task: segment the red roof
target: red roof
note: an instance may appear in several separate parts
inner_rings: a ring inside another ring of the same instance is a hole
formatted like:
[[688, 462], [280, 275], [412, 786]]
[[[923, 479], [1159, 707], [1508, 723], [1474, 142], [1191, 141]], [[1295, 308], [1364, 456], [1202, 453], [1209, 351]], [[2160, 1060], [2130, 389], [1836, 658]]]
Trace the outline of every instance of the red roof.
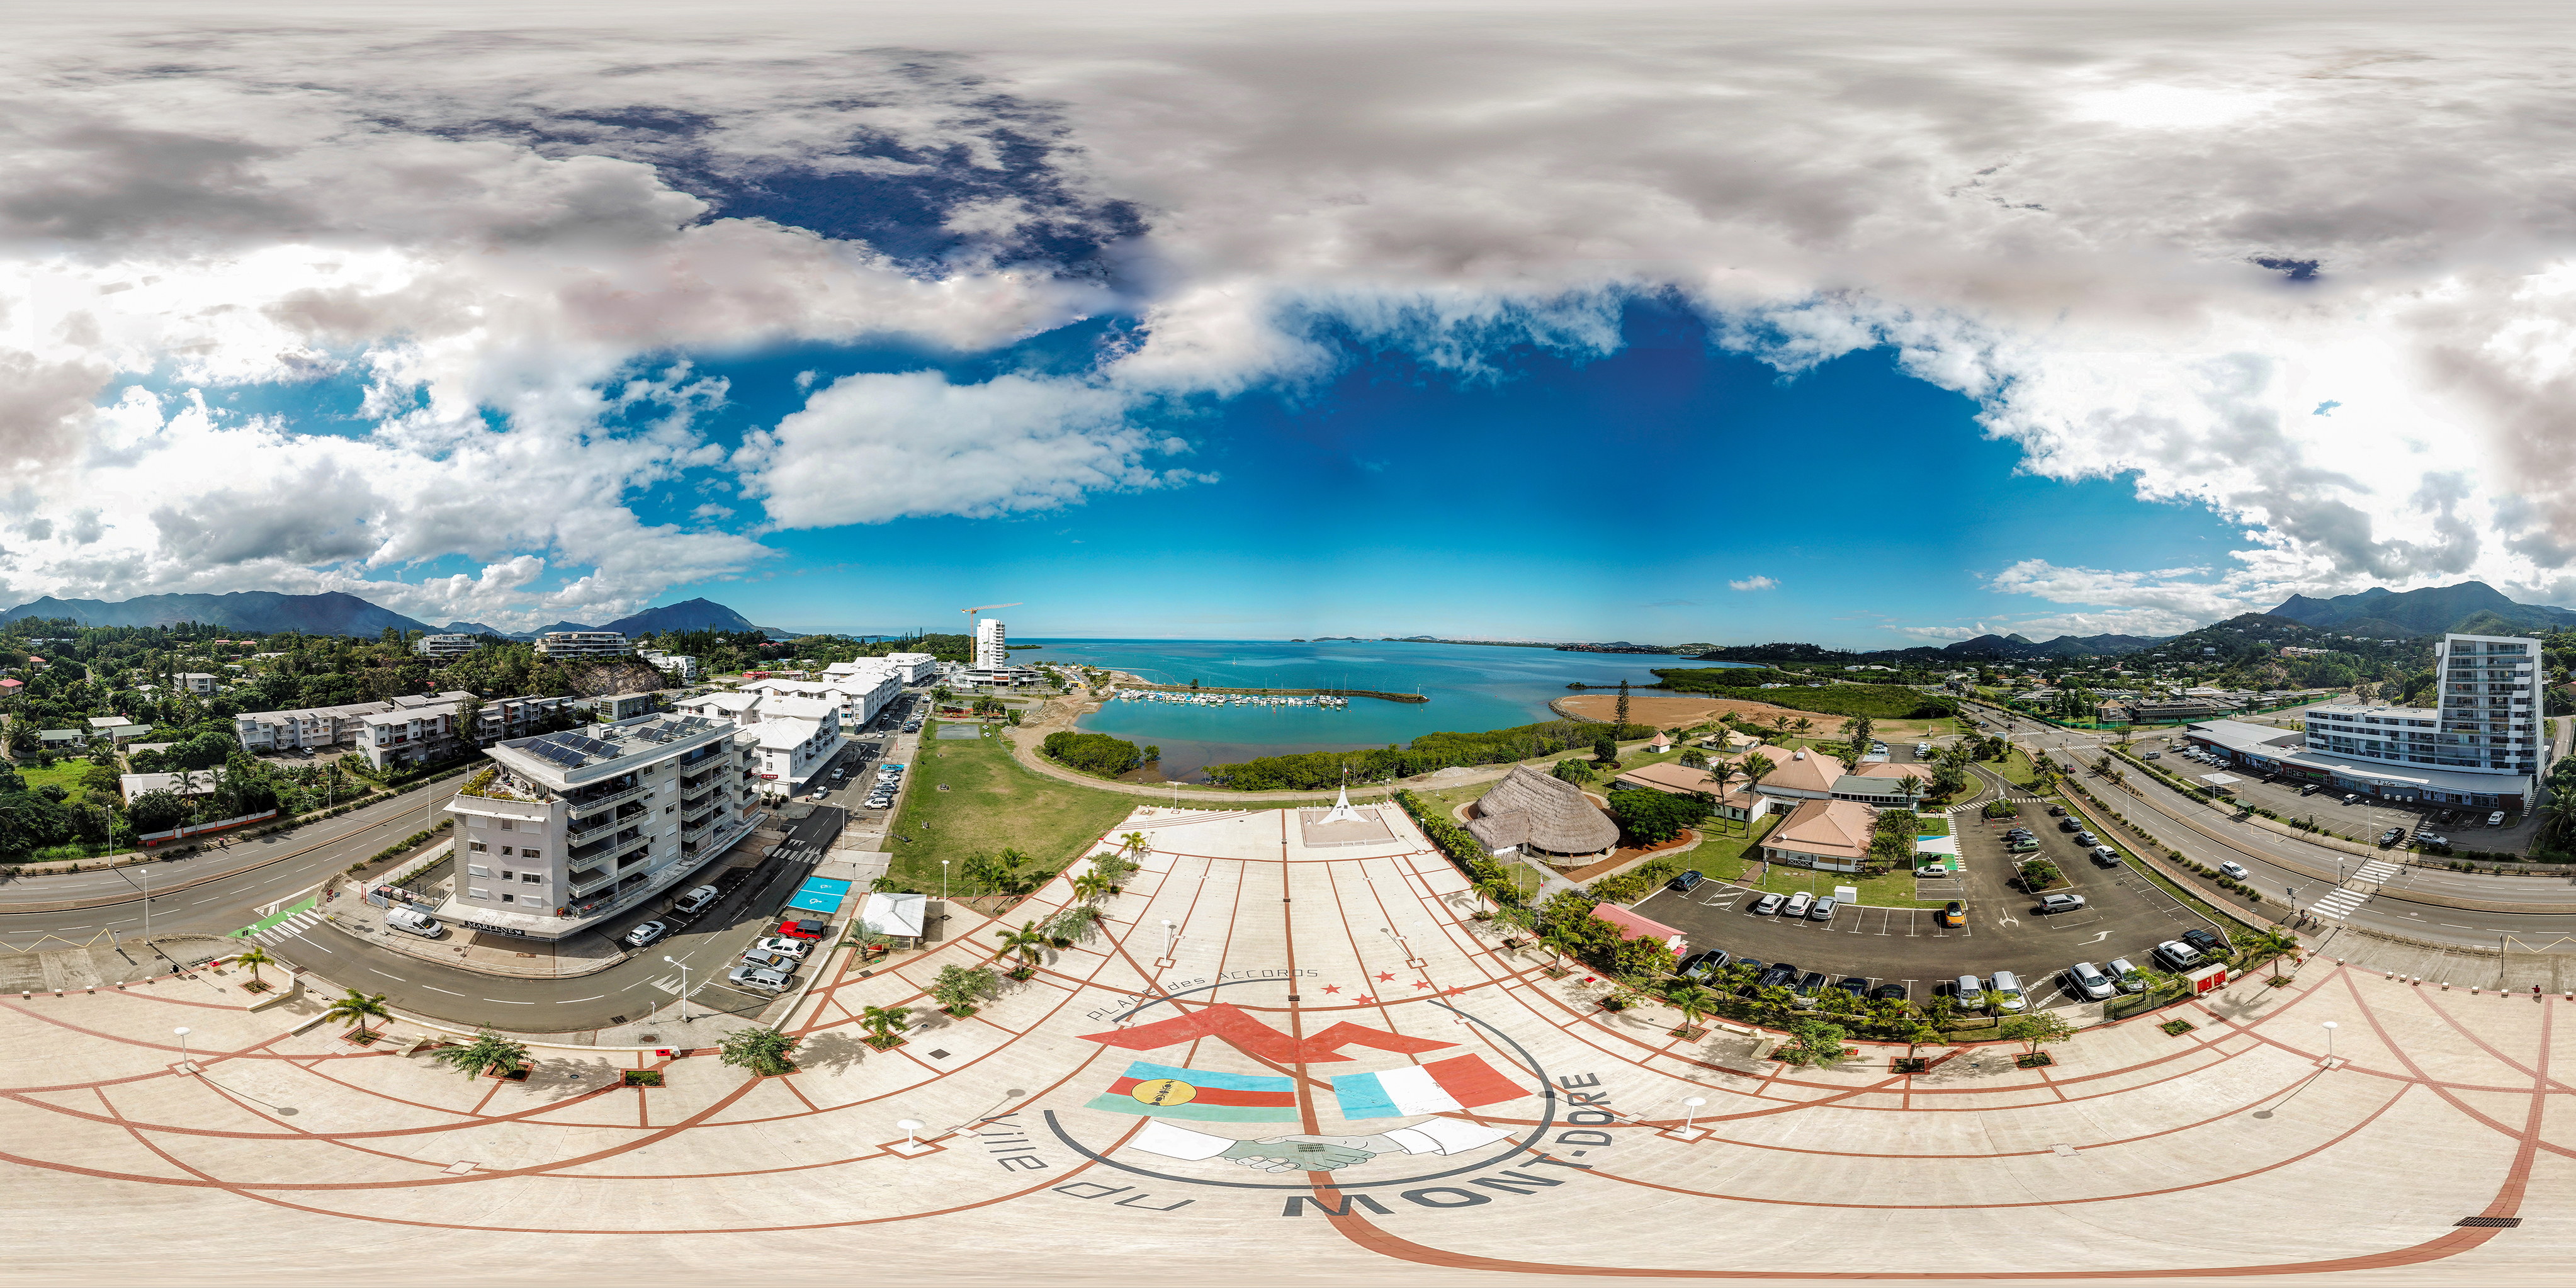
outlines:
[[1599, 904], [1593, 910], [1593, 915], [1619, 928], [1625, 938], [1651, 938], [1669, 943], [1684, 939], [1683, 932], [1644, 917], [1627, 909], [1608, 904]]
[[23, 682], [13, 678], [0, 679], [0, 687], [23, 687]]

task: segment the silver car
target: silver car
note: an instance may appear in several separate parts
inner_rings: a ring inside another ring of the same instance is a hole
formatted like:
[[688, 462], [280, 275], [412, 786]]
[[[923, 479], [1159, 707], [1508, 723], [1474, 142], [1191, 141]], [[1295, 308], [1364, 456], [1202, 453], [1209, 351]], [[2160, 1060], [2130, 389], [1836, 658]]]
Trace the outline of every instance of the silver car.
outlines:
[[1829, 895], [1817, 899], [1807, 913], [1808, 919], [1821, 922], [1831, 922], [1837, 907], [1837, 900]]
[[793, 981], [791, 976], [774, 968], [750, 965], [742, 965], [733, 969], [727, 976], [728, 982], [737, 987], [772, 992], [783, 991]]
[[2073, 988], [2085, 999], [2091, 1001], [2104, 1001], [2115, 995], [2117, 989], [2115, 984], [2090, 962], [2079, 962], [2067, 970], [2066, 975]]
[[2110, 960], [2104, 969], [2113, 979], [2120, 991], [2133, 994], [2145, 991], [2147, 982], [2142, 973], [2124, 958]]

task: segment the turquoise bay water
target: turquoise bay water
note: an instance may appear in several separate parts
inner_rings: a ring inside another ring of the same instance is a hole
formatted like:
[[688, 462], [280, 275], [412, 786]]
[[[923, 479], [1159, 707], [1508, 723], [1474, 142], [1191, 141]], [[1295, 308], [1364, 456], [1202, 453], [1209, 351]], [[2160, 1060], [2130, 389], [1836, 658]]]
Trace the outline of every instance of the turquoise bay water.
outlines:
[[1402, 744], [1428, 732], [1496, 729], [1554, 719], [1547, 702], [1570, 694], [1568, 683], [1652, 685], [1651, 667], [1683, 664], [1687, 659], [1664, 655], [1563, 652], [1537, 648], [1380, 642], [1176, 641], [1063, 640], [1023, 638], [1044, 648], [1017, 654], [1016, 661], [1082, 664], [1130, 672], [1154, 682], [1218, 687], [1347, 688], [1424, 694], [1425, 705], [1353, 697], [1347, 710], [1193, 707], [1134, 701], [1113, 702], [1078, 722], [1082, 729], [1162, 747], [1160, 776], [1195, 781], [1204, 766], [1276, 754]]

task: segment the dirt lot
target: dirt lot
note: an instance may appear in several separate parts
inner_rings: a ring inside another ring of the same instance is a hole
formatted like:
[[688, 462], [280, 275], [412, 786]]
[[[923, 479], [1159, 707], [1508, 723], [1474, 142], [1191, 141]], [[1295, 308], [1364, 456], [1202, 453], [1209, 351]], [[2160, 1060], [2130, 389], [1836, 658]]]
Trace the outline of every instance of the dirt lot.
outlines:
[[[1804, 712], [1760, 702], [1697, 696], [1631, 695], [1630, 720], [1663, 728], [1691, 725], [1711, 720], [1730, 710], [1742, 717], [1767, 722], [1778, 715], [1812, 720], [1812, 729], [1830, 732], [1842, 719], [1813, 712]], [[1606, 723], [1614, 719], [1618, 698], [1615, 693], [1574, 696], [1558, 699], [1551, 704], [1558, 712]]]

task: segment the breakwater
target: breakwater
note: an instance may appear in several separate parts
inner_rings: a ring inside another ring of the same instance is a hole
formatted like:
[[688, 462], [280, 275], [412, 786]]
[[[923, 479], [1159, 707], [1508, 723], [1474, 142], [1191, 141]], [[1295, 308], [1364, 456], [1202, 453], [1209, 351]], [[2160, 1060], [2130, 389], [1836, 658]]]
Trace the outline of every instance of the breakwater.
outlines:
[[1318, 688], [1266, 688], [1166, 685], [1144, 685], [1122, 684], [1115, 691], [1121, 693], [1132, 691], [1189, 695], [1243, 695], [1247, 696], [1369, 698], [1398, 703], [1417, 704], [1430, 702], [1426, 695], [1354, 689]]

